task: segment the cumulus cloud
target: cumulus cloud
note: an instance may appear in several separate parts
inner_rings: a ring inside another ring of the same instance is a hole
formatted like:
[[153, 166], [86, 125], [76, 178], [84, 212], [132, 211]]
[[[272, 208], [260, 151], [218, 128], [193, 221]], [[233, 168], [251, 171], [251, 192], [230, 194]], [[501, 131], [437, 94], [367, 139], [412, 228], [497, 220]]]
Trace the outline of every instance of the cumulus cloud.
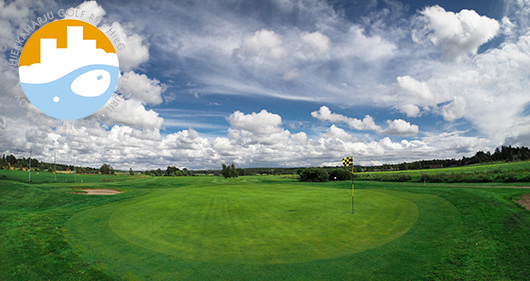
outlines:
[[449, 121], [453, 121], [455, 120], [463, 117], [465, 113], [466, 108], [466, 104], [467, 104], [464, 98], [460, 97], [455, 97], [452, 102], [442, 107], [442, 113], [445, 120]]
[[301, 50], [306, 54], [310, 54], [323, 55], [330, 51], [331, 43], [329, 37], [317, 31], [312, 33], [304, 32], [301, 34], [300, 38], [304, 45]]
[[414, 31], [413, 38], [418, 42], [424, 39], [420, 37], [426, 36], [435, 46], [439, 46], [444, 55], [451, 60], [453, 60], [468, 54], [476, 54], [479, 46], [487, 42], [497, 35], [500, 27], [499, 23], [494, 19], [479, 15], [473, 10], [463, 10], [458, 13], [449, 12], [437, 5], [426, 8], [420, 12], [422, 21], [427, 24], [422, 29]]
[[240, 48], [234, 50], [234, 54], [239, 54], [246, 58], [269, 59], [277, 60], [282, 58], [286, 56], [288, 52], [284, 45], [282, 38], [277, 34], [273, 31], [262, 29], [257, 31], [252, 35], [246, 36]]
[[416, 125], [412, 125], [412, 124], [401, 119], [396, 119], [398, 120], [392, 120], [394, 121], [387, 120], [388, 127], [384, 130], [381, 132], [386, 135], [403, 136], [413, 136], [417, 135], [419, 131], [419, 127]]
[[98, 28], [108, 35], [107, 36], [112, 38], [111, 42], [112, 42], [117, 52], [120, 64], [120, 69], [124, 71], [128, 71], [132, 69], [135, 69], [145, 62], [149, 60], [149, 47], [144, 37], [134, 32], [134, 27], [130, 24], [125, 25], [125, 26], [118, 22], [114, 22], [110, 24], [105, 24]]
[[145, 104], [154, 105], [158, 105], [162, 103], [162, 94], [166, 89], [166, 85], [162, 83], [158, 80], [156, 78], [152, 79], [148, 78], [146, 74], [138, 74], [133, 71], [130, 71], [123, 74], [118, 88], [118, 92], [122, 93], [126, 98], [135, 99]]
[[387, 120], [388, 127], [386, 129], [382, 129], [379, 125], [376, 125], [374, 120], [371, 116], [367, 115], [362, 120], [345, 116], [341, 114], [332, 113], [328, 107], [322, 106], [319, 110], [311, 113], [311, 115], [321, 121], [328, 121], [334, 123], [345, 123], [352, 129], [361, 131], [370, 130], [374, 131], [379, 134], [385, 135], [408, 136], [415, 136], [419, 131], [419, 127], [403, 120], [399, 119], [391, 121], [392, 120]]
[[141, 100], [132, 99], [124, 99], [115, 95], [97, 112], [91, 116], [103, 116], [102, 120], [108, 125], [121, 124], [136, 128], [161, 128], [164, 119], [160, 117], [158, 113], [151, 109], [147, 111]]
[[282, 119], [279, 115], [271, 113], [263, 109], [261, 112], [257, 113], [245, 114], [241, 111], [237, 111], [230, 115], [227, 120], [229, 121], [231, 127], [228, 136], [232, 141], [240, 143], [263, 143], [280, 146], [290, 138], [290, 131], [285, 130], [281, 127]]
[[97, 26], [106, 14], [106, 11], [95, 1], [86, 1], [71, 9], [72, 13], [68, 12], [65, 16], [65, 19], [73, 19], [82, 20]]
[[418, 106], [411, 104], [406, 104], [397, 107], [399, 111], [406, 114], [408, 118], [409, 117], [418, 117], [420, 114], [420, 109]]
[[356, 140], [355, 138], [342, 129], [334, 125], [332, 125], [323, 135], [323, 139], [344, 141], [342, 142], [352, 141]]
[[326, 106], [322, 106], [319, 111], [315, 111], [311, 113], [311, 115], [321, 121], [326, 121], [338, 123], [343, 123], [347, 124], [350, 128], [361, 131], [368, 130], [373, 130], [378, 132], [382, 130], [378, 125], [376, 125], [372, 117], [367, 114], [364, 119], [351, 118], [340, 114], [332, 113], [330, 109]]
[[430, 90], [428, 85], [424, 82], [420, 82], [409, 76], [401, 76], [397, 77], [398, 87], [399, 91], [411, 97], [415, 100], [419, 102], [423, 103], [431, 101], [434, 97]]
[[367, 36], [363, 27], [356, 25], [352, 25], [347, 33], [343, 35], [344, 39], [336, 50], [338, 52], [334, 55], [338, 57], [352, 56], [367, 62], [373, 63], [376, 62], [382, 63], [382, 62], [395, 56], [397, 51], [397, 47], [394, 43], [379, 35]]
[[276, 114], [270, 113], [266, 110], [262, 110], [262, 111], [258, 113], [246, 114], [240, 111], [236, 111], [227, 118], [232, 128], [239, 130], [243, 130], [259, 134], [270, 134], [277, 133], [281, 131], [281, 126], [282, 120], [280, 116]]

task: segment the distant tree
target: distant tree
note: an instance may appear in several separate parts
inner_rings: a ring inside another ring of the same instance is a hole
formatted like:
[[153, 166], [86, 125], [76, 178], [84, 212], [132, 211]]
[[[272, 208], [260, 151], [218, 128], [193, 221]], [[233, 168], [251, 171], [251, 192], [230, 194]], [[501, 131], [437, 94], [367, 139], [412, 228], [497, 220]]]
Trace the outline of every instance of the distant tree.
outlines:
[[169, 176], [176, 176], [180, 173], [177, 172], [181, 171], [177, 168], [173, 166], [168, 166], [166, 170], [166, 174], [164, 175]]
[[134, 172], [131, 167], [129, 173], [131, 176], [134, 176]]
[[16, 165], [18, 161], [17, 160], [15, 156], [13, 155], [8, 155], [6, 159], [8, 164], [11, 166], [12, 166]]
[[233, 164], [232, 162], [230, 171], [231, 173], [231, 177], [238, 177], [238, 175], [234, 162]]
[[104, 163], [100, 168], [100, 169], [101, 174], [111, 174], [111, 168], [113, 172], [113, 170], [109, 164]]
[[227, 178], [231, 177], [235, 177], [234, 178], [238, 176], [236, 168], [234, 163], [230, 164], [232, 165], [227, 166], [226, 164], [222, 164], [222, 171], [221, 173], [223, 177]]
[[226, 164], [223, 163], [222, 166], [222, 171], [221, 173], [223, 177], [227, 178], [229, 177], [227, 168]]

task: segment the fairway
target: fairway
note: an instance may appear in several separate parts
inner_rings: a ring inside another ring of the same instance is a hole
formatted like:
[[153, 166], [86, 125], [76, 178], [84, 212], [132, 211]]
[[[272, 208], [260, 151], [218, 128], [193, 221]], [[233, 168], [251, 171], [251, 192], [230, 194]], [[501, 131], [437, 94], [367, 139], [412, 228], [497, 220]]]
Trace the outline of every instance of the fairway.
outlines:
[[[380, 246], [406, 233], [416, 221], [419, 209], [413, 202], [381, 192], [365, 190], [358, 191], [356, 213], [352, 216], [349, 192], [345, 190], [316, 188], [284, 187], [260, 185], [255, 187], [237, 186], [165, 189], [130, 202], [112, 204], [113, 213], [107, 220], [111, 230], [125, 240], [143, 248], [189, 260], [225, 263], [252, 263], [261, 264], [294, 263], [345, 256]], [[70, 222], [86, 228], [82, 231], [91, 233], [91, 225], [99, 220], [99, 209], [95, 208], [77, 215]]]

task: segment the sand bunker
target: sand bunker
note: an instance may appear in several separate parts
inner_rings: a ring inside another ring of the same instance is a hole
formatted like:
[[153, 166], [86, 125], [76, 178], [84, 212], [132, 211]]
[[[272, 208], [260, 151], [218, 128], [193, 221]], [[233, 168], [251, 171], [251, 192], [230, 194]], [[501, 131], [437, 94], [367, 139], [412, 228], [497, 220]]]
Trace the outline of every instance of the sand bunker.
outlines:
[[525, 194], [521, 199], [517, 200], [517, 202], [524, 206], [529, 210], [530, 210], [530, 194]]
[[118, 194], [123, 192], [123, 191], [111, 189], [75, 189], [80, 191], [78, 192], [67, 192], [70, 193], [76, 194], [91, 195], [113, 195]]

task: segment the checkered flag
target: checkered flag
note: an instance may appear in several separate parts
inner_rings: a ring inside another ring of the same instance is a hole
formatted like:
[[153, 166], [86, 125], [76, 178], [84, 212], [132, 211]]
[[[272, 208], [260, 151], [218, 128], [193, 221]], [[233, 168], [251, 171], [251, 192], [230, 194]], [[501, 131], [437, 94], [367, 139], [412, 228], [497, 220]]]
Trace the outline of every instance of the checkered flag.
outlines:
[[353, 157], [346, 157], [342, 159], [343, 166], [345, 167], [349, 167], [353, 165]]

